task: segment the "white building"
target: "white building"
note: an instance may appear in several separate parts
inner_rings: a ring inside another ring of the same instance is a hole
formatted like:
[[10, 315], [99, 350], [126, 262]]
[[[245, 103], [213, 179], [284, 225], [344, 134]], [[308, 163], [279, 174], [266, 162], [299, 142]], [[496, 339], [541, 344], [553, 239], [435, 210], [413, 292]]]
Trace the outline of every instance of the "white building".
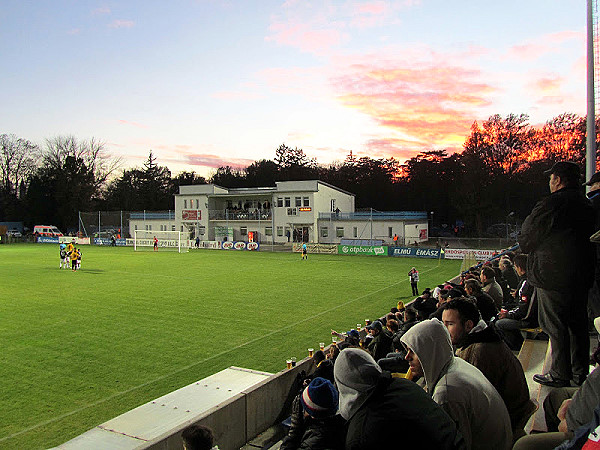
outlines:
[[179, 194], [175, 195], [175, 207], [174, 214], [157, 213], [133, 214], [130, 223], [130, 234], [136, 229], [141, 230], [180, 231], [189, 233], [189, 238], [193, 239], [197, 236], [204, 241], [251, 241], [266, 243], [306, 242], [321, 243], [338, 243], [343, 239], [378, 239], [390, 242], [394, 234], [398, 235], [400, 244], [427, 240], [427, 213], [365, 213], [355, 212], [355, 195], [319, 180], [276, 182], [276, 187], [238, 188], [225, 188], [215, 185], [200, 185], [180, 186]]

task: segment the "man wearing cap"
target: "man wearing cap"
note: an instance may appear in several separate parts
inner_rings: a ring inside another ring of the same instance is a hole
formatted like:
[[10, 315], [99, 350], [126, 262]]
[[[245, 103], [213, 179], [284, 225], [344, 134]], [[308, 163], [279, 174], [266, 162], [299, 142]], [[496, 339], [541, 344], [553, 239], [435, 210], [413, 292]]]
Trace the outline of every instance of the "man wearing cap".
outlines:
[[549, 181], [550, 195], [537, 203], [531, 213], [525, 220], [518, 240], [522, 251], [529, 254], [527, 264], [528, 281], [535, 287], [538, 303], [539, 325], [549, 337], [552, 351], [551, 367], [547, 374], [534, 374], [533, 381], [552, 387], [562, 387], [570, 385], [571, 378], [580, 386], [587, 376], [589, 369], [589, 340], [587, 322], [587, 296], [594, 279], [595, 252], [589, 239], [595, 230], [595, 215], [592, 206], [580, 190], [580, 170], [576, 163], [562, 161], [555, 164], [546, 174], [550, 176]]
[[307, 387], [294, 400], [292, 407], [292, 425], [287, 436], [283, 440], [280, 449], [287, 450], [319, 448], [338, 449], [344, 449], [344, 420], [336, 414], [338, 407], [338, 392], [331, 382], [323, 378], [318, 377], [313, 379]]
[[[592, 320], [600, 315], [600, 245], [595, 243], [596, 251], [596, 261], [595, 280], [593, 285], [589, 292], [588, 302], [588, 317]], [[596, 214], [596, 220], [595, 227], [596, 231], [600, 229], [600, 172], [597, 172], [583, 185], [591, 187], [587, 195], [591, 202]]]
[[376, 361], [386, 356], [390, 352], [392, 344], [392, 336], [391, 332], [383, 328], [382, 324], [379, 320], [375, 320], [374, 322], [366, 327], [373, 338], [367, 348], [368, 350]]

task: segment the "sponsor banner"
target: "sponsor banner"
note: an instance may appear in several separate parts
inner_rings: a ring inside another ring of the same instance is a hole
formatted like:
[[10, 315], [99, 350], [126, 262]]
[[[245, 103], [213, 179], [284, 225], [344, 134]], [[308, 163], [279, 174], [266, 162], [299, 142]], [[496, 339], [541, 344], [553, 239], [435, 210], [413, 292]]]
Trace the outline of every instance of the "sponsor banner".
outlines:
[[58, 238], [60, 243], [69, 243], [75, 240], [77, 245], [89, 245], [91, 240], [89, 237], [83, 238], [77, 238], [69, 236], [62, 236]]
[[388, 247], [389, 256], [398, 257], [411, 257], [430, 258], [435, 259], [439, 258], [441, 253], [439, 248], [430, 248], [408, 247]]
[[218, 241], [200, 241], [200, 247], [206, 249], [217, 249], [221, 248], [221, 243]]
[[182, 213], [182, 220], [201, 220], [201, 211], [199, 210], [183, 210]]
[[[158, 239], [158, 247], [178, 248], [179, 244], [177, 239]], [[153, 238], [149, 239], [138, 239], [136, 245], [136, 246], [143, 247], [145, 246], [150, 247], [154, 247], [154, 242]], [[133, 245], [134, 239], [128, 239], [127, 242], [131, 241], [131, 245]]]
[[[94, 238], [94, 245], [98, 245], [111, 246], [112, 244], [112, 239], [108, 238]], [[126, 246], [128, 240], [127, 240], [123, 238], [118, 238], [120, 239], [115, 239], [115, 242], [116, 246]], [[133, 245], [133, 239], [131, 239], [131, 245]], [[138, 245], [140, 245], [139, 242], [138, 240]]]
[[57, 237], [53, 237], [39, 236], [37, 239], [37, 243], [50, 243], [54, 244], [59, 243], [59, 238]]
[[458, 249], [446, 248], [445, 251], [445, 259], [462, 259], [468, 254], [472, 253], [476, 260], [485, 260], [493, 257], [495, 250], [468, 249]]
[[360, 246], [342, 245], [338, 245], [338, 254], [351, 255], [368, 255], [383, 256], [387, 256], [388, 252], [388, 246]]
[[255, 242], [251, 242], [247, 243], [243, 241], [238, 241], [234, 242], [230, 241], [225, 241], [220, 243], [220, 248], [226, 250], [237, 250], [241, 251], [244, 250], [255, 251], [259, 250], [259, 243]]
[[[311, 243], [307, 243], [307, 249], [308, 253], [334, 254], [338, 253], [338, 244], [327, 244]], [[302, 243], [294, 243], [292, 247], [293, 252], [301, 253], [302, 249]]]

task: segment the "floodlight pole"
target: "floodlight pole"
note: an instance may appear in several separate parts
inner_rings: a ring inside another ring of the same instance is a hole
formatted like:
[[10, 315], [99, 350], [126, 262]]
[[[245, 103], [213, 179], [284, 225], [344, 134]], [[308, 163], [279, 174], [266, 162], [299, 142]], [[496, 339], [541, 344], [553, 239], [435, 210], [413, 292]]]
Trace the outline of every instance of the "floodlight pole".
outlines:
[[[586, 132], [587, 136], [586, 141], [586, 180], [589, 180], [596, 170], [596, 138], [595, 115], [594, 75], [595, 60], [594, 59], [594, 37], [593, 0], [587, 0], [587, 123]], [[589, 186], [586, 188], [589, 190]]]

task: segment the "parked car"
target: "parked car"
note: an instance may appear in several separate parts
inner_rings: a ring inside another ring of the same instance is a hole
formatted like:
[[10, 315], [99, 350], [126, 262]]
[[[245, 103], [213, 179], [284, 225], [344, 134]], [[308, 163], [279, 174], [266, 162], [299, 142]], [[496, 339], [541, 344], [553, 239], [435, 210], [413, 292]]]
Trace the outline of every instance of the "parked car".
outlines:
[[20, 238], [22, 237], [22, 233], [19, 230], [15, 229], [11, 229], [7, 231], [7, 236], [8, 236], [15, 238]]

